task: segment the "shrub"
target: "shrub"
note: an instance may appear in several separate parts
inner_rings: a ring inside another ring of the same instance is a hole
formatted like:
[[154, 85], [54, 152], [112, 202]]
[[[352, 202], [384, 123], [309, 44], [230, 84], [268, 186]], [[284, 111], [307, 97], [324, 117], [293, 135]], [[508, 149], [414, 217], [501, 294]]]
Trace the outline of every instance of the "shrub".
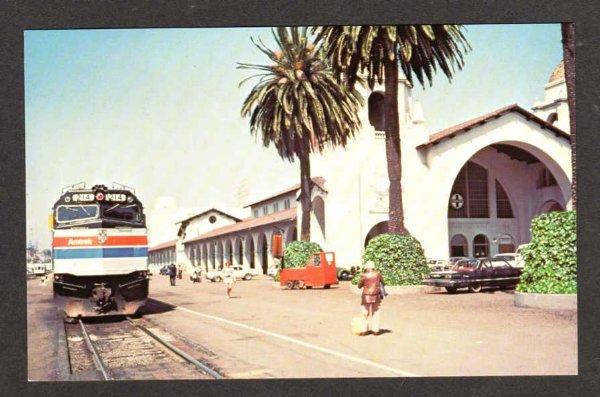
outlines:
[[[375, 264], [375, 269], [379, 271], [383, 277], [386, 285], [417, 285], [421, 283], [422, 275], [430, 273], [427, 265], [423, 250], [421, 245], [417, 239], [409, 235], [393, 234], [381, 234], [372, 239], [369, 243], [363, 255], [363, 264], [371, 259]], [[360, 272], [358, 272], [352, 280], [352, 284], [357, 284], [360, 278]]]
[[305, 266], [310, 257], [314, 254], [322, 251], [321, 247], [317, 244], [313, 242], [293, 241], [285, 247], [284, 254], [284, 267], [288, 268], [291, 267], [301, 267]]
[[517, 290], [522, 292], [551, 294], [576, 293], [577, 285], [576, 228], [576, 213], [572, 211], [565, 211], [561, 212], [553, 212], [540, 215], [532, 220], [531, 234], [532, 236], [531, 243], [523, 250], [522, 254], [525, 265]]

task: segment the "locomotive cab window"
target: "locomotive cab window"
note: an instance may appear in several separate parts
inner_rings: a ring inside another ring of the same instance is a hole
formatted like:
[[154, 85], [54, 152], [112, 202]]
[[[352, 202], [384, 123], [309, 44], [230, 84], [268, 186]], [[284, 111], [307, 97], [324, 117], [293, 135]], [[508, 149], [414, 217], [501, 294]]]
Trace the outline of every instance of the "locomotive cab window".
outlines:
[[131, 204], [125, 205], [121, 204], [103, 203], [102, 206], [102, 210], [103, 217], [112, 219], [119, 220], [136, 223], [141, 221], [141, 217], [139, 208], [137, 204]]
[[57, 209], [56, 216], [57, 223], [61, 223], [77, 221], [89, 219], [93, 219], [98, 217], [98, 205], [60, 205]]

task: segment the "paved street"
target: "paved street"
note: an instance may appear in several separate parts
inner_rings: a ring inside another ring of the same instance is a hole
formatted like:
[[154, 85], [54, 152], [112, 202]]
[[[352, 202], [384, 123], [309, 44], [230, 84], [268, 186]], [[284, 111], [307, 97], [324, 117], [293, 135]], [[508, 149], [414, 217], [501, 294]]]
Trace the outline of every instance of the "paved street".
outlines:
[[[273, 287], [271, 279], [265, 277], [236, 283], [232, 299], [227, 299], [223, 283], [192, 284], [189, 280], [178, 280], [177, 287], [170, 287], [168, 277], [155, 275], [151, 281], [150, 299], [144, 311], [143, 318], [196, 346], [218, 368], [229, 378], [360, 377], [415, 376], [552, 375], [577, 374], [577, 325], [576, 312], [558, 312], [514, 307], [512, 292], [459, 293], [454, 295], [441, 293], [388, 296], [383, 303], [382, 328], [389, 331], [379, 336], [370, 335], [361, 337], [350, 334], [350, 319], [359, 313], [359, 296], [352, 293], [347, 282], [329, 290], [280, 290]], [[68, 371], [61, 366], [59, 329], [52, 301], [51, 285], [42, 286], [39, 280], [29, 280], [28, 285], [28, 335], [29, 379], [42, 380], [59, 379], [58, 373]]]
[[[215, 354], [215, 362], [228, 376], [236, 378], [289, 377], [454, 376], [508, 375], [555, 375], [577, 374], [577, 321], [575, 312], [557, 312], [513, 307], [512, 292], [459, 293], [454, 295], [441, 293], [388, 296], [383, 304], [382, 328], [390, 331], [379, 336], [355, 336], [350, 333], [350, 319], [359, 313], [359, 296], [351, 294], [348, 282], [329, 290], [277, 290], [269, 277], [237, 282], [233, 298], [227, 300], [223, 283], [192, 284], [189, 280], [178, 280], [178, 286], [170, 288], [167, 277], [155, 275], [151, 283], [150, 296], [155, 300], [175, 305], [177, 309], [144, 316], [152, 321], [206, 347]], [[151, 302], [148, 308], [151, 312], [156, 303]]]

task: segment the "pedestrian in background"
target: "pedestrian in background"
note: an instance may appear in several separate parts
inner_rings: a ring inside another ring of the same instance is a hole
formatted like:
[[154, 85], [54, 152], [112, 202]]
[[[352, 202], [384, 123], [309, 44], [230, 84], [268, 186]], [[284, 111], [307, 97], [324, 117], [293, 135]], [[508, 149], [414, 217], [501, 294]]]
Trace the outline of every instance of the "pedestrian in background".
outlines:
[[224, 268], [222, 272], [223, 274], [223, 280], [226, 286], [227, 290], [227, 297], [231, 299], [231, 292], [234, 284], [236, 280], [235, 281], [235, 276], [233, 268], [230, 261], [226, 261], [224, 265]]
[[175, 265], [172, 262], [169, 266], [169, 270], [170, 284], [171, 286], [175, 286], [176, 284], [176, 274], [177, 270]]
[[182, 265], [178, 265], [178, 278], [181, 279], [182, 279], [183, 267]]
[[374, 335], [380, 335], [379, 323], [380, 317], [381, 289], [384, 284], [384, 281], [380, 273], [375, 270], [374, 262], [368, 261], [365, 265], [365, 273], [362, 274], [358, 284], [358, 288], [362, 288], [362, 296], [361, 298], [362, 312], [367, 324], [366, 332], [362, 333], [362, 335], [366, 335], [370, 330]]

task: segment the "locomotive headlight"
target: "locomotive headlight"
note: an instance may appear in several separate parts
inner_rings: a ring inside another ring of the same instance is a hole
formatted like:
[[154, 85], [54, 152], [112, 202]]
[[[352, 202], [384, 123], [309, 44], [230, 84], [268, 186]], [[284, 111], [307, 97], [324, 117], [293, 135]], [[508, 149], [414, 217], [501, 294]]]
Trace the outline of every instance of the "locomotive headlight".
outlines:
[[64, 200], [67, 204], [68, 203], [71, 201], [71, 197], [67, 196], [64, 198]]
[[96, 193], [95, 197], [97, 201], [103, 201], [105, 197], [103, 193], [101, 192], [97, 192], [99, 193]]
[[129, 196], [128, 198], [127, 196], [127, 201], [128, 203], [132, 203], [133, 201], [133, 197]]

